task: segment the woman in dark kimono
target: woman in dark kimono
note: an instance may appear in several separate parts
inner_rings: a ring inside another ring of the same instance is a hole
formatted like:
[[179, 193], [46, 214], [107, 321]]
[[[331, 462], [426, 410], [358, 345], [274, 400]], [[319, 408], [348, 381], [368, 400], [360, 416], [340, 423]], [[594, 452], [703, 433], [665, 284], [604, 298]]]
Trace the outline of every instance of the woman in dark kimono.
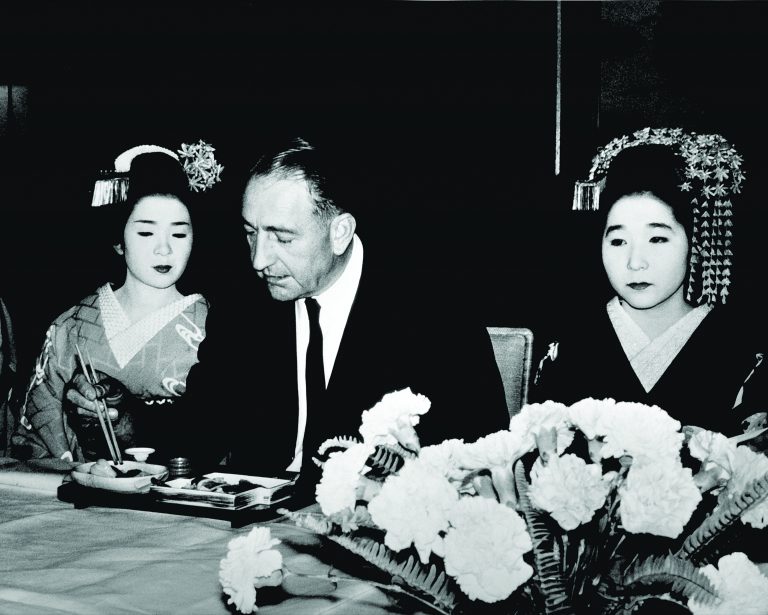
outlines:
[[647, 129], [609, 143], [595, 158], [589, 182], [579, 182], [573, 208], [599, 209], [604, 216], [602, 228], [602, 262], [616, 296], [591, 318], [552, 342], [538, 369], [532, 396], [538, 401], [550, 399], [568, 404], [590, 397], [657, 405], [685, 425], [694, 425], [732, 435], [744, 429], [743, 421], [763, 408], [764, 344], [723, 306], [728, 298], [732, 265], [732, 195], [739, 192], [743, 177], [740, 157], [721, 136], [687, 134], [679, 130]]
[[[140, 146], [123, 153], [115, 162], [115, 177], [96, 182], [93, 205], [107, 216], [105, 222], [112, 230], [114, 248], [123, 262], [121, 285], [106, 284], [60, 315], [49, 328], [28, 389], [19, 425], [13, 439], [15, 457], [23, 458], [54, 457], [73, 461], [107, 456], [99, 427], [66, 411], [65, 390], [79, 366], [77, 348], [100, 374], [118, 379], [143, 406], [144, 425], [122, 425], [127, 415], [121, 415], [115, 425], [123, 447], [133, 444], [150, 445], [152, 418], [185, 392], [187, 373], [197, 361], [197, 348], [204, 338], [208, 303], [201, 294], [183, 294], [176, 285], [186, 270], [192, 248], [193, 228], [190, 213], [191, 191], [199, 177], [184, 170], [176, 153], [156, 146]], [[142, 435], [150, 441], [135, 442]]]

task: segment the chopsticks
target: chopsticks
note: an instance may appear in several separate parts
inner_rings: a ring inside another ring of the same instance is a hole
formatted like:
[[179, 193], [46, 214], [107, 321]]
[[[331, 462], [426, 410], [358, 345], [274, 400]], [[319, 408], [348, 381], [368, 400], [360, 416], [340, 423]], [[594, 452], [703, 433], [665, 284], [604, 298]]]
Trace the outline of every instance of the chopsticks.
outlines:
[[[122, 465], [122, 458], [120, 450], [111, 420], [108, 415], [108, 411], [105, 400], [97, 400], [96, 401], [98, 419], [106, 440], [110, 455], [114, 463], [118, 465]], [[91, 385], [95, 387], [97, 383], [97, 378], [89, 354], [87, 363], [84, 359], [78, 345], [75, 343], [75, 348], [84, 373], [87, 380]]]

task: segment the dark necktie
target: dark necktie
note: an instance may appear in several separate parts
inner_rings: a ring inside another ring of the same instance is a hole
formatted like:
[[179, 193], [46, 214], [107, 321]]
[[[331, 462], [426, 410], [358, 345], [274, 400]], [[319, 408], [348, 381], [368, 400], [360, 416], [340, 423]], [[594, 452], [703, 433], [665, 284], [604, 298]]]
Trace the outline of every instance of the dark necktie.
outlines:
[[320, 445], [318, 429], [322, 423], [322, 406], [326, 387], [325, 382], [323, 355], [323, 339], [319, 321], [320, 305], [314, 298], [306, 298], [305, 303], [309, 319], [309, 340], [306, 355], [305, 377], [306, 387], [307, 413], [303, 449], [303, 464], [313, 464], [311, 458], [317, 453], [316, 448]]

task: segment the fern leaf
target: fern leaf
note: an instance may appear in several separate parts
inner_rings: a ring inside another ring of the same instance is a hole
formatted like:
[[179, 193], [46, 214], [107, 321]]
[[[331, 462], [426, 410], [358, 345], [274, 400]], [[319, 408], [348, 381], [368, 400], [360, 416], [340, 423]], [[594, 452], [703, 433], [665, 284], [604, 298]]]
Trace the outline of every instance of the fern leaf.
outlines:
[[375, 540], [365, 537], [354, 537], [347, 535], [329, 536], [329, 538], [343, 547], [361, 557], [378, 568], [394, 577], [401, 579], [403, 584], [428, 597], [439, 607], [448, 611], [453, 611], [456, 607], [457, 601], [455, 593], [451, 585], [451, 579], [441, 572], [437, 575], [437, 570], [434, 564], [429, 566], [423, 565], [411, 555], [406, 562], [399, 561], [389, 549]]
[[437, 576], [437, 568], [434, 566], [430, 566], [428, 573], [422, 581], [425, 587], [430, 587], [433, 585], [435, 577]]
[[716, 541], [724, 536], [726, 532], [739, 522], [741, 516], [746, 512], [765, 501], [768, 497], [768, 474], [755, 480], [740, 494], [732, 499], [720, 503], [714, 509], [694, 532], [687, 537], [675, 555], [688, 560], [696, 564], [709, 563], [717, 557]]
[[348, 448], [355, 444], [360, 444], [359, 440], [355, 437], [347, 436], [338, 436], [326, 440], [318, 447], [318, 455], [323, 455], [328, 449], [333, 448], [347, 449]]
[[[664, 555], [651, 557], [633, 564], [624, 574], [621, 580], [622, 592], [626, 598], [635, 599], [643, 595], [659, 597], [667, 593], [681, 602], [692, 599], [703, 605], [712, 605], [719, 600], [716, 590], [706, 575], [690, 561], [671, 555]], [[649, 588], [653, 590], [650, 594], [646, 593]]]
[[406, 577], [410, 577], [414, 573], [415, 565], [415, 559], [411, 556], [406, 563], [402, 570], [401, 576]]
[[377, 445], [375, 452], [368, 458], [368, 463], [371, 467], [372, 471], [378, 474], [388, 475], [396, 473], [402, 466], [405, 460], [415, 457], [415, 453], [412, 452], [398, 444], [392, 445]]
[[327, 535], [333, 530], [333, 522], [321, 513], [317, 513], [300, 511], [293, 511], [282, 508], [278, 508], [277, 512], [287, 517], [298, 527], [322, 535]]
[[528, 485], [523, 464], [519, 460], [515, 465], [514, 472], [515, 482], [519, 497], [520, 507], [526, 522], [533, 546], [534, 566], [536, 582], [544, 598], [544, 615], [566, 615], [575, 613], [570, 604], [558, 557], [554, 546], [556, 542], [547, 524], [545, 515], [532, 506], [528, 493]]

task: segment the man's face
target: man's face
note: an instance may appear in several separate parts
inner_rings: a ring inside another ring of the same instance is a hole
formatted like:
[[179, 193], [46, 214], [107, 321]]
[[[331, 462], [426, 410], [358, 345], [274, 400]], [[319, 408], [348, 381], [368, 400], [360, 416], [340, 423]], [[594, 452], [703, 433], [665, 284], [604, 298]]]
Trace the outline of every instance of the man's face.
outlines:
[[331, 285], [338, 277], [343, 269], [334, 251], [332, 239], [332, 226], [314, 213], [315, 207], [308, 190], [306, 182], [302, 179], [289, 179], [263, 176], [251, 179], [246, 188], [243, 199], [242, 214], [246, 234], [249, 245], [252, 264], [258, 275], [266, 281], [271, 297], [281, 301], [288, 301], [315, 295]]

